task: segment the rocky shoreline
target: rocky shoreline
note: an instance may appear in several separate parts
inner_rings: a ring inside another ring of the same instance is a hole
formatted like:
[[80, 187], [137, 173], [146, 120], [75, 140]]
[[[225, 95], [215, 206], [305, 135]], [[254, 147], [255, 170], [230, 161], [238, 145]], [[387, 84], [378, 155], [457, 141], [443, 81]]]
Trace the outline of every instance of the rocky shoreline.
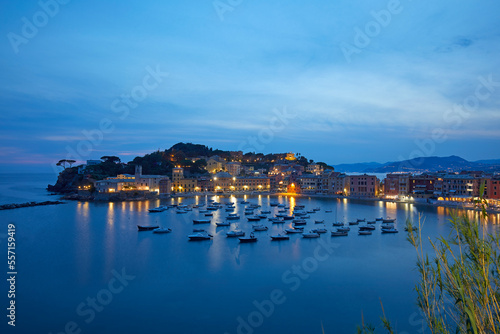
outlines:
[[17, 204], [8, 204], [0, 205], [0, 210], [5, 210], [21, 208], [30, 207], [41, 206], [52, 205], [65, 204], [65, 202], [59, 201], [46, 201], [42, 202], [29, 202]]

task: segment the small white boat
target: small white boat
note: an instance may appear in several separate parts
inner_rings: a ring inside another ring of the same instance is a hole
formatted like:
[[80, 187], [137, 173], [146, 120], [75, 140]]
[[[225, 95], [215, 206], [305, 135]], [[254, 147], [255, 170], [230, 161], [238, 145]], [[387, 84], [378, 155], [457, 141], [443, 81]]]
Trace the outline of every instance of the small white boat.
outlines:
[[157, 228], [153, 230], [153, 233], [169, 233], [173, 231], [169, 228]]
[[268, 227], [261, 224], [257, 225], [252, 225], [252, 226], [255, 232], [256, 231], [267, 231], [268, 229]]
[[285, 232], [288, 234], [299, 233], [303, 233], [303, 229], [285, 229]]
[[249, 233], [251, 234], [247, 237], [239, 237], [240, 244], [241, 243], [250, 243], [255, 242], [257, 241], [257, 237], [255, 237], [253, 233]]
[[193, 233], [195, 234], [188, 235], [189, 240], [192, 241], [210, 240], [213, 236], [205, 232], [199, 232], [197, 233]]
[[316, 238], [320, 237], [320, 234], [315, 232], [309, 231], [311, 232], [304, 233], [302, 234], [303, 238]]
[[161, 206], [147, 210], [150, 212], [154, 213], [158, 212], [162, 212], [166, 210], [168, 210], [168, 206]]
[[382, 233], [398, 233], [399, 231], [397, 229], [393, 228], [382, 228]]
[[327, 229], [323, 228], [315, 228], [317, 229], [313, 229], [310, 231], [316, 233], [320, 234], [327, 233]]
[[245, 232], [240, 230], [233, 230], [235, 231], [230, 231], [226, 233], [226, 236], [229, 237], [238, 237], [245, 236]]

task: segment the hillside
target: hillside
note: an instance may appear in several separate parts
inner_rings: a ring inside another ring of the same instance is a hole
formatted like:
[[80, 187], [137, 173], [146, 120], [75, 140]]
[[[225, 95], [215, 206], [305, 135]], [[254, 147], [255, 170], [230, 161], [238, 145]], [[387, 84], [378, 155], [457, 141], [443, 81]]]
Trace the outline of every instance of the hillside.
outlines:
[[486, 160], [474, 162], [471, 162], [457, 156], [442, 157], [432, 156], [401, 161], [389, 162], [382, 164], [373, 163], [373, 162], [368, 163], [348, 164], [334, 165], [336, 171], [343, 172], [385, 173], [398, 172], [436, 172], [440, 171], [457, 172], [464, 170], [474, 170], [490, 172], [496, 172], [500, 171], [500, 160]]

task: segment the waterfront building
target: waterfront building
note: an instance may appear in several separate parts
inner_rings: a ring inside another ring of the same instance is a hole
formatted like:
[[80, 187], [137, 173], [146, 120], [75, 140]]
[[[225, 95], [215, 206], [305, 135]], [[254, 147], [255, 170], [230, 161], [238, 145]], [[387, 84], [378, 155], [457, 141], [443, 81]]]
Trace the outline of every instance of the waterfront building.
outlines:
[[213, 180], [213, 187], [216, 192], [248, 191], [270, 191], [270, 179], [265, 176], [244, 176], [236, 177], [226, 172], [219, 172], [214, 175]]
[[372, 175], [362, 174], [364, 175], [350, 175], [350, 197], [377, 197], [379, 193], [379, 181], [376, 176]]
[[384, 194], [386, 198], [398, 198], [403, 199], [410, 194], [410, 181], [411, 173], [401, 173], [388, 173], [384, 181]]
[[196, 178], [184, 178], [184, 169], [181, 167], [176, 167], [172, 169], [172, 174], [171, 191], [176, 193], [193, 192], [202, 190], [198, 186]]
[[139, 190], [160, 193], [160, 181], [164, 179], [168, 179], [168, 176], [162, 175], [142, 175], [142, 166], [137, 165], [135, 168], [135, 175], [125, 174], [120, 174], [115, 177], [109, 177], [103, 180], [95, 181], [94, 184], [95, 189], [100, 193], [105, 193], [126, 191]]

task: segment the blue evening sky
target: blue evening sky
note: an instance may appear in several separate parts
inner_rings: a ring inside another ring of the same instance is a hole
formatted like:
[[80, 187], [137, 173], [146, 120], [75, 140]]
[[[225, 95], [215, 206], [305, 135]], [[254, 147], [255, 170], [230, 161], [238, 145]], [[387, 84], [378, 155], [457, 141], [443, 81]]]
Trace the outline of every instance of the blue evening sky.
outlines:
[[494, 0], [422, 1], [401, 0], [327, 1], [264, 0], [126, 1], [0, 1], [0, 171], [27, 170], [51, 171], [53, 163], [63, 158], [97, 159], [104, 155], [119, 155], [124, 162], [157, 149], [165, 149], [180, 141], [205, 144], [214, 148], [272, 153], [294, 151], [313, 159], [333, 164], [371, 161], [386, 162], [424, 155], [458, 155], [470, 160], [499, 158], [500, 136], [500, 3]]

